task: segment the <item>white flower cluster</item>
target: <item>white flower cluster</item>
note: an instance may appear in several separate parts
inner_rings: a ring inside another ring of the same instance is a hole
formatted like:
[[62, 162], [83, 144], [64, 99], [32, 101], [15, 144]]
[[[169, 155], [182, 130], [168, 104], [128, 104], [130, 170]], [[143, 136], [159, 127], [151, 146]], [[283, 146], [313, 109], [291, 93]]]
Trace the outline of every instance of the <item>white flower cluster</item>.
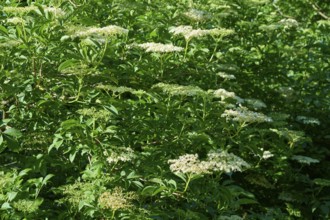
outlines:
[[291, 18], [286, 18], [288, 19], [283, 19], [278, 22], [278, 23], [282, 25], [286, 28], [294, 28], [299, 26], [299, 24], [296, 20]]
[[236, 78], [234, 75], [228, 74], [224, 72], [221, 72], [217, 73], [217, 75], [224, 79], [229, 79], [227, 80], [236, 79]]
[[296, 120], [299, 122], [303, 123], [304, 124], [316, 125], [320, 125], [320, 121], [318, 119], [310, 117], [302, 116], [297, 116]]
[[24, 14], [38, 9], [38, 7], [34, 6], [18, 7], [12, 7], [8, 6], [10, 7], [3, 7], [2, 11], [6, 13], [19, 14]]
[[110, 155], [106, 152], [103, 153], [107, 156], [107, 162], [110, 164], [115, 164], [119, 162], [126, 162], [131, 161], [136, 158], [136, 155], [133, 150], [134, 149], [121, 147], [117, 149], [117, 152], [113, 151], [110, 154]]
[[88, 27], [82, 28], [76, 31], [70, 36], [73, 37], [78, 37], [82, 38], [90, 36], [105, 36], [110, 37], [108, 36], [122, 35], [126, 35], [128, 34], [128, 30], [118, 26], [114, 25], [109, 25], [111, 26], [108, 26], [100, 28], [92, 27]]
[[10, 48], [15, 47], [23, 43], [21, 40], [8, 40], [4, 42], [0, 42], [0, 48]]
[[159, 83], [155, 85], [151, 88], [158, 88], [162, 90], [164, 92], [171, 95], [175, 96], [179, 95], [184, 96], [200, 96], [207, 95], [207, 92], [196, 86], [183, 86], [175, 84], [171, 84]]
[[214, 151], [210, 151], [207, 156], [207, 162], [209, 166], [209, 170], [216, 171], [223, 171], [227, 173], [238, 171], [241, 172], [244, 168], [248, 168], [251, 166], [241, 158], [231, 153], [229, 153], [225, 151], [220, 150], [216, 150]]
[[45, 12], [51, 13], [55, 15], [55, 16], [59, 16], [60, 17], [65, 15], [65, 13], [61, 8], [51, 7], [45, 7], [43, 8]]
[[209, 35], [222, 37], [230, 35], [234, 33], [234, 31], [229, 29], [217, 29], [219, 28], [205, 30], [199, 29], [193, 29], [193, 27], [191, 26], [180, 26], [176, 27], [171, 27], [168, 31], [174, 35], [183, 35], [186, 40], [186, 41], [190, 41], [193, 38], [197, 38]]
[[181, 156], [177, 159], [172, 160], [168, 160], [168, 163], [172, 165], [170, 165], [170, 170], [174, 173], [178, 172], [181, 173], [201, 174], [206, 174], [210, 173], [208, 164], [204, 162], [204, 163], [199, 160], [197, 154], [188, 154]]
[[262, 157], [262, 159], [266, 159], [265, 160], [274, 156], [270, 151], [264, 151]]
[[214, 96], [218, 98], [222, 98], [220, 99], [223, 100], [229, 98], [235, 98], [236, 96], [234, 92], [230, 92], [224, 89], [217, 89], [219, 90], [215, 90], [213, 93]]
[[185, 50], [181, 47], [179, 47], [172, 45], [174, 44], [170, 44], [154, 43], [142, 43], [144, 44], [139, 44], [135, 46], [145, 49], [146, 52], [165, 53], [174, 52], [179, 52]]
[[298, 161], [299, 163], [306, 164], [310, 165], [312, 163], [319, 163], [319, 160], [315, 159], [305, 156], [297, 155], [295, 155], [291, 158], [294, 160]]
[[198, 22], [200, 22], [211, 18], [210, 14], [204, 11], [195, 9], [190, 9], [189, 11], [184, 13], [184, 17], [185, 16], [191, 20]]
[[269, 117], [268, 117], [261, 113], [254, 112], [249, 110], [245, 107], [240, 107], [234, 110], [233, 109], [225, 110], [225, 112], [220, 116], [225, 118], [235, 120], [233, 121], [244, 122], [255, 123], [268, 122], [272, 122], [273, 120]]
[[[4, 7], [3, 10], [4, 12], [14, 14], [24, 14], [29, 13], [29, 12], [38, 10], [38, 7], [34, 6], [27, 6], [25, 7]], [[56, 16], [64, 16], [65, 14], [65, 13], [61, 8], [49, 7], [43, 7], [43, 10], [46, 12], [54, 14]]]
[[25, 24], [25, 20], [19, 17], [11, 17], [13, 18], [8, 18], [7, 21], [7, 23], [17, 25], [21, 24], [24, 25]]
[[170, 170], [174, 173], [178, 172], [180, 173], [203, 174], [209, 174], [213, 172], [224, 172], [228, 173], [237, 171], [241, 172], [244, 168], [248, 168], [251, 166], [241, 158], [231, 153], [225, 151], [218, 150], [214, 151], [210, 151], [207, 156], [207, 159], [204, 161], [199, 160], [197, 154], [188, 154], [181, 156], [177, 159], [171, 160], [167, 160], [170, 165]]

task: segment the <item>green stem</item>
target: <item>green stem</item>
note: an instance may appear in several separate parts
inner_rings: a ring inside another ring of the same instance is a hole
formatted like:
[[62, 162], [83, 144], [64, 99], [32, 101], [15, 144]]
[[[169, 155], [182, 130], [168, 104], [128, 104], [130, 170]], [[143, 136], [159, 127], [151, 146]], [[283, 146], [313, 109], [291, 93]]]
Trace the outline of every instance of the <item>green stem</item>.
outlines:
[[187, 190], [191, 180], [191, 176], [189, 173], [188, 178], [189, 179], [187, 179], [185, 187], [183, 192], [184, 194]]
[[218, 46], [218, 43], [216, 43], [216, 45], [211, 56], [209, 60], [209, 62], [211, 62], [214, 56]]
[[186, 57], [188, 49], [189, 44], [189, 40], [186, 40], [185, 50], [184, 55], [184, 59], [185, 61]]

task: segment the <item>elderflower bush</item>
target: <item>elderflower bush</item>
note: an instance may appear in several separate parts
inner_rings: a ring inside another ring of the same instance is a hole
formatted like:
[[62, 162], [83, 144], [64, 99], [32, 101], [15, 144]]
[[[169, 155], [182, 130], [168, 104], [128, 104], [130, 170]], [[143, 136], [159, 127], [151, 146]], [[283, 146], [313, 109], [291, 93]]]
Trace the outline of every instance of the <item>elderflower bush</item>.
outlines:
[[114, 0], [66, 1], [51, 0], [37, 1], [20, 1], [8, 0], [1, 3], [0, 28], [0, 215], [2, 219], [295, 219], [329, 219], [329, 166], [328, 160], [329, 126], [328, 49], [329, 5], [320, 0], [283, 1], [253, 0], [244, 1], [214, 0], [177, 1], [173, 0], [137, 1]]

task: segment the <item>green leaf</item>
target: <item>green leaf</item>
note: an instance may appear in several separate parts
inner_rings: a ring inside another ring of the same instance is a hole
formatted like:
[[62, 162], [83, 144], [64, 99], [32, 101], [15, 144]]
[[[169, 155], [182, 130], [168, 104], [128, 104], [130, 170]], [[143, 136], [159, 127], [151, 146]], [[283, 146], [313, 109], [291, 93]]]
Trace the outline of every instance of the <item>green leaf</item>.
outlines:
[[177, 172], [178, 173], [173, 173], [185, 182], [187, 181], [185, 174]]
[[330, 180], [326, 179], [318, 178], [314, 179], [313, 181], [316, 185], [325, 186], [330, 186]]
[[157, 178], [152, 178], [154, 179], [150, 179], [150, 182], [157, 183], [163, 186], [165, 186], [165, 185], [161, 179]]
[[69, 158], [69, 159], [72, 164], [76, 156], [77, 151], [76, 151], [72, 153], [70, 153]]
[[6, 35], [8, 35], [8, 31], [4, 26], [0, 25], [0, 32]]
[[11, 201], [17, 196], [18, 192], [9, 192], [7, 193], [8, 201]]
[[148, 196], [152, 196], [154, 192], [158, 189], [158, 186], [148, 186], [146, 187], [142, 190], [141, 195]]
[[74, 119], [71, 119], [67, 120], [61, 123], [61, 126], [63, 130], [69, 130], [75, 127], [82, 127], [80, 128], [85, 127], [81, 124], [80, 123], [80, 122]]
[[8, 202], [6, 202], [2, 204], [1, 209], [2, 210], [11, 209], [12, 208]]
[[80, 61], [79, 60], [71, 59], [69, 60], [67, 60], [63, 62], [59, 65], [58, 70], [60, 72], [64, 70], [64, 69], [71, 68], [78, 65], [79, 63], [80, 65]]
[[3, 132], [3, 133], [14, 138], [18, 138], [22, 136], [22, 133], [18, 130], [14, 128], [10, 128], [6, 130]]
[[256, 204], [257, 204], [259, 203], [255, 200], [253, 199], [249, 199], [245, 198], [243, 199], [239, 199], [238, 202], [239, 205]]

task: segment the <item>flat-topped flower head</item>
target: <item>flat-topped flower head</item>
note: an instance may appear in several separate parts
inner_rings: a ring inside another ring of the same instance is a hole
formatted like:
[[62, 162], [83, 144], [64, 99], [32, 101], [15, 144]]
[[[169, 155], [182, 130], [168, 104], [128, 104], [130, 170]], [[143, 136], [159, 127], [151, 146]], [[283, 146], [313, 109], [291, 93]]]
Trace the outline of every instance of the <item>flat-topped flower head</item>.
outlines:
[[168, 44], [156, 43], [150, 42], [152, 43], [145, 43], [136, 45], [136, 46], [146, 50], [145, 51], [147, 52], [161, 53], [178, 52], [185, 50], [181, 47], [174, 46], [173, 44]]
[[108, 153], [108, 152], [105, 151], [104, 154], [108, 158], [106, 159], [109, 164], [115, 164], [119, 162], [128, 162], [133, 160], [137, 157], [133, 149], [132, 149], [128, 147], [126, 148], [122, 147], [118, 147], [116, 151], [112, 151]]
[[38, 9], [38, 7], [34, 6], [18, 7], [12, 7], [8, 6], [10, 7], [3, 7], [3, 12], [11, 14], [25, 14]]
[[13, 18], [9, 18], [5, 21], [9, 24], [18, 25], [23, 25], [25, 24], [25, 20], [19, 17], [11, 17]]
[[207, 95], [207, 92], [196, 86], [184, 86], [175, 84], [171, 84], [159, 83], [155, 85], [151, 88], [158, 88], [162, 90], [163, 92], [173, 96], [200, 96]]
[[200, 10], [194, 9], [190, 9], [190, 10], [184, 13], [183, 15], [189, 19], [193, 21], [200, 22], [211, 18], [211, 15], [207, 12]]
[[128, 209], [132, 207], [132, 200], [136, 199], [137, 195], [133, 192], [123, 192], [123, 189], [120, 187], [116, 187], [110, 192], [105, 192], [101, 194], [98, 200], [98, 202], [99, 206], [103, 209], [109, 209], [115, 211], [121, 209]]
[[[28, 12], [37, 11], [38, 9], [38, 7], [34, 6], [27, 6], [25, 7], [4, 7], [3, 10], [5, 13], [12, 14], [21, 14], [19, 15], [30, 13]], [[61, 8], [51, 7], [42, 7], [42, 8], [46, 13], [50, 13], [58, 17], [66, 15], [65, 14], [65, 13]]]
[[176, 27], [170, 27], [169, 32], [176, 36], [176, 35], [180, 35], [184, 36], [185, 40], [188, 41], [192, 39], [193, 38], [199, 38], [205, 36], [210, 35], [214, 37], [218, 36], [219, 37], [224, 37], [230, 35], [234, 33], [234, 31], [229, 29], [221, 29], [217, 28], [211, 29], [204, 29], [206, 30], [200, 29], [193, 29], [192, 26], [180, 26]]
[[319, 163], [320, 161], [316, 159], [314, 159], [310, 157], [299, 155], [294, 155], [292, 158], [292, 159], [297, 161], [298, 162], [302, 164], [305, 164], [310, 165], [312, 163]]
[[273, 120], [269, 117], [261, 113], [254, 112], [249, 110], [245, 107], [240, 107], [236, 109], [231, 109], [225, 110], [225, 112], [220, 116], [235, 121], [242, 122], [255, 123], [268, 122], [272, 122]]
[[244, 168], [248, 168], [251, 166], [241, 158], [231, 153], [218, 149], [219, 150], [214, 150], [210, 151], [207, 155], [207, 161], [209, 165], [209, 169], [213, 171], [222, 171], [228, 173], [237, 171], [242, 172]]
[[231, 79], [236, 79], [236, 77], [234, 75], [225, 73], [226, 72], [220, 72], [218, 73], [217, 74], [217, 75], [224, 79], [233, 80]]
[[90, 36], [103, 36], [107, 37], [119, 35], [126, 35], [128, 34], [128, 30], [118, 26], [114, 25], [109, 25], [111, 26], [101, 27], [103, 28], [91, 27], [83, 27], [73, 31], [74, 33], [70, 36], [74, 38], [77, 37], [82, 38]]
[[222, 88], [219, 89], [214, 91], [213, 93], [214, 97], [219, 98], [221, 98], [223, 100], [229, 98], [235, 98], [236, 96], [234, 92], [230, 92], [224, 89], [220, 89]]
[[172, 165], [170, 165], [170, 169], [173, 173], [177, 173], [201, 174], [205, 174], [209, 173], [207, 164], [203, 163], [198, 159], [198, 155], [196, 154], [185, 154], [187, 155], [180, 156], [178, 159], [168, 160], [168, 163]]

